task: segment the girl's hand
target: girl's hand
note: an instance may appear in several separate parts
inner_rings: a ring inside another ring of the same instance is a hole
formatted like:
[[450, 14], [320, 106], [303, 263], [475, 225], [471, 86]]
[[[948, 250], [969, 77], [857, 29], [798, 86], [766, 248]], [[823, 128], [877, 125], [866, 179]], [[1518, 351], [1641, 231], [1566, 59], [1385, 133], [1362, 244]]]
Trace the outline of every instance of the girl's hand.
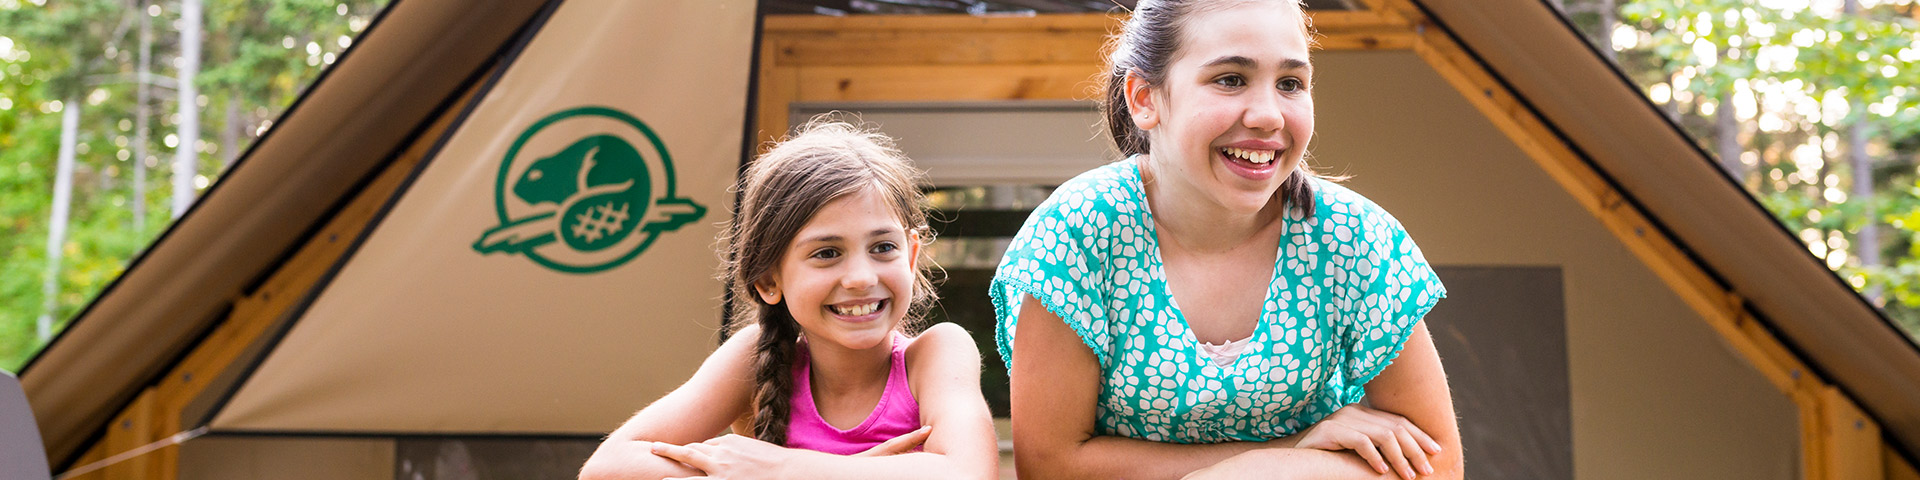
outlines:
[[888, 440], [869, 449], [852, 456], [887, 456], [908, 453], [925, 442], [931, 435], [931, 426], [923, 426], [916, 430]]
[[730, 434], [703, 442], [681, 446], [663, 443], [655, 443], [651, 451], [656, 455], [677, 461], [706, 473], [706, 478], [740, 479], [779, 478], [781, 468], [793, 454], [789, 449], [749, 437]]
[[1302, 433], [1295, 447], [1333, 451], [1352, 450], [1365, 460], [1379, 473], [1388, 473], [1388, 459], [1392, 462], [1393, 470], [1402, 477], [1410, 480], [1416, 477], [1416, 468], [1421, 475], [1433, 473], [1428, 456], [1438, 454], [1441, 447], [1431, 437], [1402, 416], [1354, 404], [1344, 407], [1323, 419]]

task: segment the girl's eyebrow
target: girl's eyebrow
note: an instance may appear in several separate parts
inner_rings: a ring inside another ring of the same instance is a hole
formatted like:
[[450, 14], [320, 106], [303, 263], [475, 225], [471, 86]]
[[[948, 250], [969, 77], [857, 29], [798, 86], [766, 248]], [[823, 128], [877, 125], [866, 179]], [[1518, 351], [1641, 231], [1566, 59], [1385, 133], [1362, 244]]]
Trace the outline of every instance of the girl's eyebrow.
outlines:
[[[832, 234], [810, 237], [802, 240], [799, 244], [822, 243], [827, 243], [845, 241], [844, 237]], [[878, 237], [885, 236], [894, 232], [895, 230], [886, 228], [882, 228], [871, 231], [868, 235], [870, 237]]]
[[[1202, 69], [1216, 66], [1229, 64], [1243, 68], [1253, 69], [1258, 67], [1259, 62], [1251, 58], [1238, 55], [1227, 55], [1212, 60], [1202, 65]], [[1308, 62], [1298, 59], [1285, 59], [1280, 64], [1281, 70], [1295, 70], [1304, 68], [1308, 66]]]

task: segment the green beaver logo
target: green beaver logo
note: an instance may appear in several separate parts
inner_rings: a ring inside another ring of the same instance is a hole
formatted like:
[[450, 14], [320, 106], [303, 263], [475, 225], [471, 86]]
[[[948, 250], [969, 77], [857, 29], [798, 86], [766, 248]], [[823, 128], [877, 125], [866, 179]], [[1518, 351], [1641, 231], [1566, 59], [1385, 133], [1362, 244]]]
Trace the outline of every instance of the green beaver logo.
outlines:
[[[639, 255], [662, 233], [673, 231], [704, 216], [707, 208], [677, 195], [670, 156], [656, 134], [636, 117], [606, 107], [580, 107], [552, 114], [533, 124], [516, 140], [503, 158], [495, 189], [495, 207], [500, 224], [484, 232], [471, 248], [482, 254], [498, 252], [523, 255], [539, 264], [566, 273], [590, 273], [611, 269]], [[547, 156], [521, 155], [531, 145], [565, 145]], [[648, 153], [634, 147], [639, 141], [652, 148]]]

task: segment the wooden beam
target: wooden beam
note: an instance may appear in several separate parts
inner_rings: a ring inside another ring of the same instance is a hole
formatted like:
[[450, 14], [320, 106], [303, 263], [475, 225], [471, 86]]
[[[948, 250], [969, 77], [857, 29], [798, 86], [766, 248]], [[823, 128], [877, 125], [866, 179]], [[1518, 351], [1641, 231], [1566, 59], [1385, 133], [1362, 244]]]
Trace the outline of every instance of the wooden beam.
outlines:
[[[132, 450], [148, 443], [159, 436], [172, 435], [172, 430], [163, 434], [157, 433], [162, 426], [156, 420], [155, 395], [151, 388], [136, 397], [131, 404], [110, 422], [103, 440], [108, 451], [119, 452]], [[107, 467], [101, 470], [107, 480], [154, 478], [155, 470], [162, 462], [152, 454], [133, 458]]]
[[[243, 360], [242, 353], [304, 296], [339, 259], [439, 139], [454, 118], [473, 98], [477, 85], [459, 94], [458, 100], [417, 137], [323, 227], [249, 295], [234, 299], [229, 315], [177, 365], [154, 385], [148, 387], [108, 425], [103, 439], [77, 465], [84, 465], [173, 436], [188, 427], [181, 425], [182, 414], [189, 403], [204, 393], [210, 379]], [[106, 467], [75, 479], [177, 479], [179, 446], [168, 446]]]
[[797, 69], [798, 87], [795, 102], [927, 101], [1052, 100], [1093, 99], [1098, 95], [1097, 69], [1086, 65], [1049, 65], [967, 65], [839, 67], [803, 67]]
[[[758, 151], [786, 134], [793, 102], [1061, 100], [1097, 100], [1108, 34], [1117, 30], [1124, 17], [1101, 14], [1069, 14], [1020, 17], [984, 17], [957, 15], [899, 16], [880, 15], [836, 17], [809, 15], [772, 15], [765, 18], [761, 42], [754, 116]], [[1370, 12], [1314, 12], [1318, 49], [1329, 51], [1412, 49], [1417, 39], [1404, 21]]]
[[[755, 153], [764, 152], [773, 142], [785, 137], [789, 127], [790, 105], [798, 95], [798, 77], [795, 67], [778, 67], [775, 49], [778, 42], [778, 35], [770, 30], [763, 31], [757, 68], [757, 85], [754, 106], [756, 141]], [[770, 27], [778, 17], [768, 16], [764, 22]]]
[[1882, 457], [1885, 461], [1885, 480], [1920, 480], [1920, 472], [1899, 453], [1889, 445], [1882, 447]]
[[1103, 61], [1104, 35], [1100, 30], [1063, 30], [995, 31], [991, 34], [983, 34], [984, 30], [914, 30], [897, 31], [862, 30], [835, 32], [816, 31], [767, 33], [762, 43], [772, 44], [773, 65], [781, 67], [875, 65], [891, 66], [908, 65], [1006, 64], [1013, 65], [1062, 63], [1096, 65]]
[[1392, 13], [1370, 9], [1366, 10], [1347, 11], [1333, 10], [1308, 12], [1310, 26], [1317, 31], [1324, 32], [1350, 30], [1406, 30], [1410, 24], [1406, 18]]
[[1838, 479], [1880, 479], [1886, 477], [1886, 463], [1882, 457], [1884, 449], [1880, 427], [1842, 392], [1828, 385], [1820, 390], [1819, 399], [1822, 421], [1822, 459], [1825, 478]]
[[1411, 32], [1403, 31], [1359, 31], [1323, 33], [1315, 37], [1315, 46], [1322, 51], [1360, 51], [1383, 50], [1411, 50], [1417, 42], [1417, 36]]
[[818, 15], [768, 15], [763, 24], [763, 35], [808, 31], [823, 32], [938, 30], [989, 32], [1018, 31], [1056, 31], [1077, 30], [1107, 32], [1124, 17], [1095, 13], [1091, 14], [1058, 14], [1023, 16], [925, 15], [852, 15], [839, 17]]

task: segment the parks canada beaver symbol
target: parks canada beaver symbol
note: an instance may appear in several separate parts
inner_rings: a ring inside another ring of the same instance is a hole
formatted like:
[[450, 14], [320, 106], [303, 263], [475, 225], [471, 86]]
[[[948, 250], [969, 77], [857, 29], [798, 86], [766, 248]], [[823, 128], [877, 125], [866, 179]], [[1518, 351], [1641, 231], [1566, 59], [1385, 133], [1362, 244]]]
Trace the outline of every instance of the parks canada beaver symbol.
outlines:
[[500, 224], [485, 231], [471, 247], [482, 254], [500, 252], [523, 255], [540, 265], [567, 273], [591, 273], [613, 268], [639, 255], [659, 236], [705, 216], [706, 208], [676, 194], [671, 160], [663, 143], [644, 123], [626, 113], [603, 107], [581, 107], [552, 114], [530, 126], [514, 143], [502, 161], [495, 188], [495, 208]]

